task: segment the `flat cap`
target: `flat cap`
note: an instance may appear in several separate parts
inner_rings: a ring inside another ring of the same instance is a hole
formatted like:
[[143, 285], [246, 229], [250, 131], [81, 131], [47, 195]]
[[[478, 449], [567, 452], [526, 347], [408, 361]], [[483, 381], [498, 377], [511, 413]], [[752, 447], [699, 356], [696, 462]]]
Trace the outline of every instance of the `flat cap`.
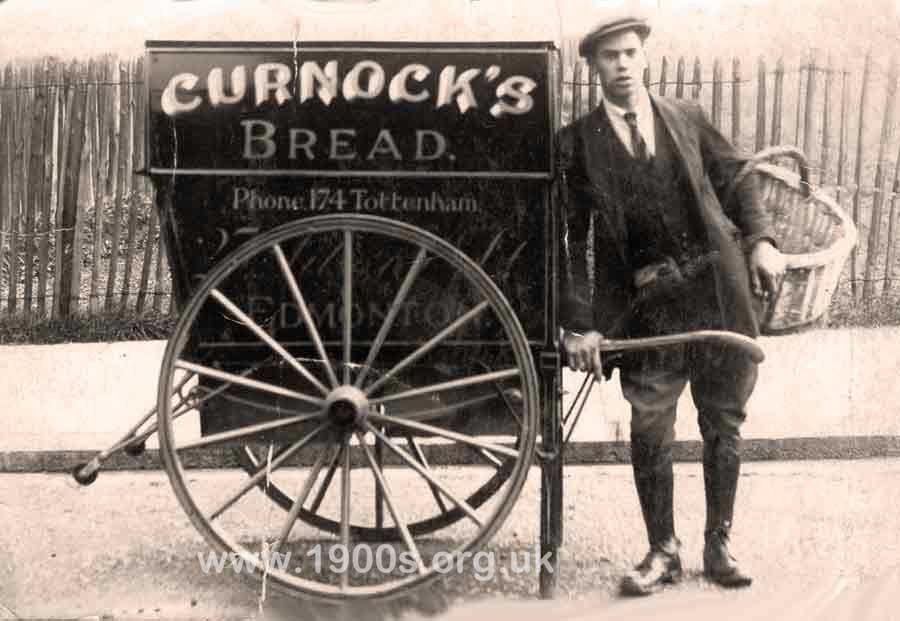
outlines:
[[601, 39], [609, 35], [630, 29], [635, 30], [643, 41], [651, 31], [649, 20], [638, 12], [621, 12], [604, 16], [580, 41], [578, 50], [580, 55], [586, 58], [590, 56], [596, 43]]

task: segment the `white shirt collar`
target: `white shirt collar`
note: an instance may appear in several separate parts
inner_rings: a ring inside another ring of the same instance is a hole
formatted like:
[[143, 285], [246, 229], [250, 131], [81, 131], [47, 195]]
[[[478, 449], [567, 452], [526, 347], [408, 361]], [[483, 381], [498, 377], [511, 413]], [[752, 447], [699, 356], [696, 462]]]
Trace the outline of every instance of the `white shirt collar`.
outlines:
[[[646, 144], [648, 151], [651, 156], [655, 154], [655, 129], [652, 105], [649, 94], [645, 88], [640, 90], [633, 109], [637, 117], [638, 129]], [[624, 116], [628, 110], [619, 106], [604, 98], [602, 101], [614, 129], [628, 151], [631, 152], [630, 131]]]

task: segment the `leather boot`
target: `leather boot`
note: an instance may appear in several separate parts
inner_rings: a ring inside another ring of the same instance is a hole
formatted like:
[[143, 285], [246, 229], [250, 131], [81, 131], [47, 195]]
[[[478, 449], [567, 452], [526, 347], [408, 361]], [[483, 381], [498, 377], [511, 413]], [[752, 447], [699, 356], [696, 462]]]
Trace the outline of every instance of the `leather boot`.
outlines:
[[752, 579], [741, 571], [736, 560], [730, 553], [728, 547], [740, 470], [740, 462], [737, 447], [737, 438], [715, 433], [715, 437], [704, 440], [704, 479], [707, 507], [707, 517], [705, 530], [704, 565], [704, 575], [711, 581], [728, 588], [746, 587], [752, 583]]
[[682, 578], [682, 567], [679, 553], [681, 544], [674, 533], [673, 502], [673, 476], [671, 448], [648, 447], [641, 441], [632, 441], [632, 462], [637, 492], [651, 548], [642, 561], [626, 574], [621, 583], [621, 593], [628, 595], [648, 595]]

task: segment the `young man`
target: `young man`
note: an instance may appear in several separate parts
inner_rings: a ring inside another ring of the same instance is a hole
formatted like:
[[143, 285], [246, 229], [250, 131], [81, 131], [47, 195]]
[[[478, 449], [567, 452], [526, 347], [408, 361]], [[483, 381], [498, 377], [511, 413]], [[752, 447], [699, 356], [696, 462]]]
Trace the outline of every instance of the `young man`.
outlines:
[[[631, 405], [632, 466], [650, 547], [646, 557], [623, 578], [622, 589], [628, 594], [647, 594], [681, 577], [680, 545], [673, 524], [672, 445], [677, 402], [688, 381], [699, 416], [698, 422], [704, 443], [703, 462], [706, 503], [704, 573], [710, 580], [727, 587], [748, 586], [752, 579], [740, 570], [728, 547], [740, 467], [738, 448], [745, 407], [757, 381], [757, 366], [739, 350], [717, 345], [676, 346], [601, 359], [597, 344], [604, 338], [630, 338], [703, 329], [731, 330], [754, 338], [759, 335], [758, 317], [764, 297], [773, 291], [784, 270], [784, 258], [776, 247], [771, 220], [758, 203], [753, 174], [732, 191], [732, 180], [746, 161], [709, 122], [698, 104], [650, 95], [642, 82], [646, 62], [644, 43], [651, 29], [642, 17], [628, 14], [605, 19], [581, 39], [579, 51], [598, 70], [604, 96], [597, 108], [562, 129], [559, 136], [562, 178], [563, 230], [562, 308], [563, 344], [571, 370], [602, 372], [609, 378], [613, 366], [619, 367], [622, 392]], [[593, 225], [593, 247], [588, 250], [588, 231]], [[593, 271], [588, 273], [591, 250]]]

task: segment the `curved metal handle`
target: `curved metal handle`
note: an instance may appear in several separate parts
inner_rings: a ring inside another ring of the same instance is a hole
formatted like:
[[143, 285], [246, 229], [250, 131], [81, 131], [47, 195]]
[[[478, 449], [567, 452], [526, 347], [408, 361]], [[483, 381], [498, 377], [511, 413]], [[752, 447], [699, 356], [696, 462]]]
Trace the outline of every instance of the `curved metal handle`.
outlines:
[[780, 157], [788, 156], [793, 158], [798, 162], [801, 181], [801, 191], [804, 198], [808, 198], [811, 192], [810, 188], [809, 177], [810, 168], [805, 154], [796, 147], [788, 145], [782, 145], [765, 148], [752, 156], [735, 176], [725, 195], [723, 206], [727, 205], [736, 189], [753, 170], [757, 165], [766, 161]]
[[719, 341], [745, 351], [756, 364], [765, 361], [765, 355], [762, 349], [755, 340], [742, 334], [719, 330], [700, 330], [690, 332], [659, 336], [617, 340], [611, 339], [606, 339], [601, 342], [600, 347], [601, 351], [623, 351], [645, 349], [708, 340]]

